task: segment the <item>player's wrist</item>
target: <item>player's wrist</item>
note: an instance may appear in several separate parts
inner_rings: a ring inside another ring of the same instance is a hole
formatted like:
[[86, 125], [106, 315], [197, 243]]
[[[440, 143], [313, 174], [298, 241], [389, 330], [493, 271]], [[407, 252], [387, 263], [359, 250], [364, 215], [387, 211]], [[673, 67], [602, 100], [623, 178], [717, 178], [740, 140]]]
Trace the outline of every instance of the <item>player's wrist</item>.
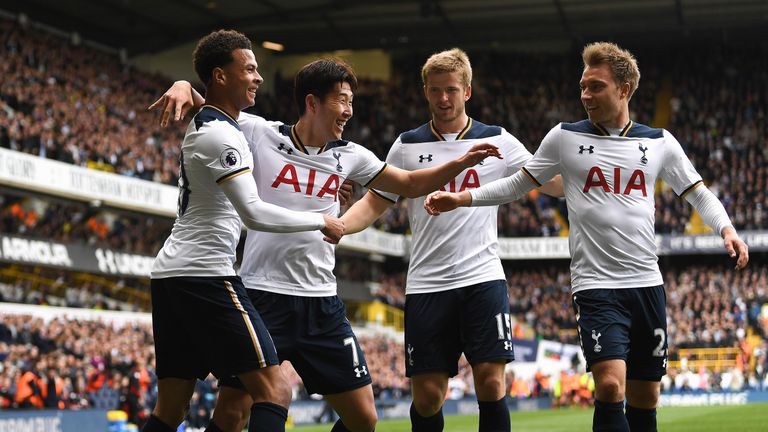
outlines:
[[470, 207], [473, 201], [471, 192], [468, 190], [466, 190], [459, 193], [459, 205], [465, 207]]
[[465, 153], [453, 161], [458, 165], [458, 167], [463, 170], [472, 166], [468, 153]]
[[732, 225], [727, 225], [721, 229], [720, 236], [724, 239], [730, 236], [738, 237], [738, 235], [735, 229]]
[[329, 228], [332, 224], [331, 216], [323, 214], [322, 215], [318, 214], [319, 217], [317, 222], [319, 226], [318, 227], [317, 229], [322, 230]]

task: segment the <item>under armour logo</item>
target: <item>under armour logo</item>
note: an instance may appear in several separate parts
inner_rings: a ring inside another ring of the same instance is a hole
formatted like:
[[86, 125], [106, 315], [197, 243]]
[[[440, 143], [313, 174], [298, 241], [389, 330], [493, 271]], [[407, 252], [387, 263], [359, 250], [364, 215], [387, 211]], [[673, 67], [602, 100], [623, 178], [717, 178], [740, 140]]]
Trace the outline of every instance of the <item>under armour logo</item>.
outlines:
[[284, 143], [280, 143], [278, 147], [278, 150], [282, 150], [286, 151], [288, 155], [291, 155], [293, 153], [293, 149], [290, 149], [292, 148], [286, 146]]
[[601, 333], [596, 333], [595, 330], [592, 330], [591, 338], [595, 340], [594, 350], [595, 354], [601, 352], [602, 348], [602, 347], [599, 343], [599, 338], [601, 337]]
[[666, 356], [663, 360], [663, 368], [666, 369], [667, 367], [667, 360]]
[[412, 366], [414, 365], [414, 362], [412, 357], [412, 353], [414, 349], [410, 344], [409, 344], [407, 348], [408, 358], [409, 358], [408, 361], [409, 365]]
[[431, 154], [426, 155], [428, 156], [420, 155], [419, 156], [419, 163], [424, 163], [425, 160], [429, 162], [432, 162], [433, 155]]
[[333, 156], [337, 161], [337, 163], [336, 168], [337, 172], [342, 172], [343, 168], [340, 162], [341, 153], [332, 152]]
[[580, 144], [579, 149], [580, 147], [579, 154], [583, 154], [584, 151], [588, 151], [590, 155], [591, 154], [594, 153], [594, 146], [589, 146], [589, 148], [585, 148], [582, 144], [581, 146]]
[[504, 349], [508, 351], [512, 351], [513, 350], [513, 346], [511, 341], [504, 341]]
[[363, 375], [368, 375], [367, 366], [364, 365], [359, 368], [355, 368], [354, 370], [357, 378], [359, 378]]
[[643, 164], [647, 164], [648, 160], [646, 156], [646, 152], [648, 149], [647, 147], [643, 147], [642, 143], [639, 144], [639, 149], [643, 154], [642, 158], [641, 156], [641, 161]]

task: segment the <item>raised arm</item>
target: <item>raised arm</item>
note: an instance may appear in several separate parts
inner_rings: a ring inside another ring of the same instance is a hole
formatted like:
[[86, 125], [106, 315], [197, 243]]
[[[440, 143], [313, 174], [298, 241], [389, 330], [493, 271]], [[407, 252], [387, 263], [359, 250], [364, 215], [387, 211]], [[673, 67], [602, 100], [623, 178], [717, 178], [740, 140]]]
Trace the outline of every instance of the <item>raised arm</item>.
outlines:
[[367, 192], [365, 196], [355, 203], [350, 208], [341, 218], [345, 228], [344, 234], [349, 234], [358, 232], [363, 230], [369, 226], [387, 210], [390, 206], [391, 202], [379, 196], [372, 192]]
[[321, 230], [329, 243], [338, 243], [344, 232], [344, 223], [339, 219], [331, 216], [310, 212], [300, 212], [281, 207], [262, 201], [259, 196], [256, 184], [250, 171], [244, 171], [242, 175], [238, 175], [220, 184], [222, 190], [234, 207], [246, 227], [253, 230], [285, 233], [317, 230]]
[[722, 237], [724, 242], [724, 246], [728, 254], [732, 258], [736, 258], [736, 264], [735, 268], [738, 270], [745, 268], [749, 260], [748, 247], [744, 241], [739, 237], [728, 216], [726, 211], [721, 203], [708, 187], [702, 183], [684, 195], [685, 199], [696, 209], [701, 216], [703, 221]]
[[475, 144], [466, 154], [459, 158], [436, 167], [410, 171], [400, 169], [390, 165], [374, 181], [369, 184], [370, 187], [387, 192], [395, 193], [408, 198], [420, 197], [441, 187], [448, 183], [465, 169], [473, 166], [490, 156], [502, 158], [497, 147], [487, 143]]
[[185, 117], [188, 112], [193, 109], [195, 110], [201, 107], [204, 103], [204, 98], [193, 88], [189, 82], [183, 81], [176, 81], [161, 97], [148, 107], [148, 110], [161, 108], [162, 112], [160, 124], [162, 128], [168, 125], [169, 120], [178, 121]]

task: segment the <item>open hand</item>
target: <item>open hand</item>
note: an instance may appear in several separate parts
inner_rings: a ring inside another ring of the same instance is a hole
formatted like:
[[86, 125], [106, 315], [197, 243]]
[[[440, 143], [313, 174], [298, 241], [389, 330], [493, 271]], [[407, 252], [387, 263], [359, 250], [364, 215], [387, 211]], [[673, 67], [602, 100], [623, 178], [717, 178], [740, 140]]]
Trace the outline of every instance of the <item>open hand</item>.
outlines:
[[497, 146], [487, 143], [480, 143], [474, 145], [463, 157], [467, 167], [473, 166], [481, 162], [488, 157], [495, 157], [503, 160], [503, 158]]

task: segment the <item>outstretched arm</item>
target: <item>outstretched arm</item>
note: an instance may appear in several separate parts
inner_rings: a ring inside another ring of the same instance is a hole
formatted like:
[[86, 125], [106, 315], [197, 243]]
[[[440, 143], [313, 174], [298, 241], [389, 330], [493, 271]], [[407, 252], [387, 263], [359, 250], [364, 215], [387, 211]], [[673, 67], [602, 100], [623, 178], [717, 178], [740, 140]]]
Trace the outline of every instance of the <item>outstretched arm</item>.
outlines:
[[704, 222], [723, 238], [725, 248], [728, 254], [732, 258], [736, 258], [736, 269], [739, 270], [747, 266], [749, 260], [748, 247], [744, 241], [739, 237], [728, 216], [722, 204], [712, 192], [705, 185], [701, 184], [686, 194], [685, 198], [700, 214]]
[[560, 198], [565, 196], [564, 191], [564, 187], [562, 177], [561, 175], [558, 175], [552, 179], [538, 188], [540, 192], [553, 197]]
[[390, 207], [391, 202], [379, 196], [372, 192], [367, 192], [365, 196], [354, 204], [341, 218], [345, 228], [344, 234], [349, 234], [361, 231], [368, 227]]
[[431, 215], [436, 216], [443, 212], [450, 211], [460, 206], [491, 206], [513, 201], [521, 198], [537, 186], [522, 170], [509, 177], [502, 178], [476, 189], [454, 193], [438, 191], [431, 194], [425, 199], [424, 208]]
[[291, 210], [262, 201], [259, 196], [256, 184], [250, 171], [245, 171], [241, 174], [219, 184], [223, 191], [248, 229], [272, 232], [293, 232], [321, 230], [326, 237], [326, 241], [337, 244], [344, 231], [344, 224], [338, 218], [311, 212], [302, 212]]
[[448, 183], [464, 170], [477, 164], [488, 157], [502, 158], [497, 147], [487, 143], [475, 144], [466, 154], [459, 158], [436, 167], [411, 171], [403, 170], [390, 165], [372, 182], [368, 186], [382, 191], [395, 193], [408, 198], [420, 197], [441, 187]]
[[148, 110], [161, 108], [162, 112], [160, 124], [162, 128], [168, 125], [169, 120], [178, 121], [185, 117], [188, 112], [192, 109], [196, 109], [202, 106], [206, 100], [193, 88], [189, 82], [183, 81], [176, 81], [161, 97], [148, 107]]

